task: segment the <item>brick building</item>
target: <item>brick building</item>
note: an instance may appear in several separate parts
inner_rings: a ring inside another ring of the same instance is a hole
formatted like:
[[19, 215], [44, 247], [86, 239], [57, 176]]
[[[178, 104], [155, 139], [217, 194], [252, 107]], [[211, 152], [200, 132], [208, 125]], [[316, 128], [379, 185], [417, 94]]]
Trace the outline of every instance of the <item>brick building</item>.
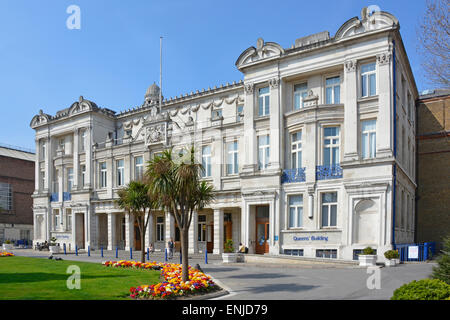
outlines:
[[32, 240], [33, 234], [33, 221], [32, 200], [31, 196], [34, 190], [35, 154], [31, 152], [16, 149], [12, 147], [0, 145], [0, 244], [7, 240]]
[[418, 101], [417, 108], [418, 127], [417, 128], [417, 144], [418, 152], [417, 157], [418, 161], [417, 172], [418, 181], [417, 196], [417, 242], [436, 241], [439, 247], [441, 247], [443, 237], [450, 235], [450, 183], [449, 183], [450, 171], [450, 90], [435, 90], [423, 92]]

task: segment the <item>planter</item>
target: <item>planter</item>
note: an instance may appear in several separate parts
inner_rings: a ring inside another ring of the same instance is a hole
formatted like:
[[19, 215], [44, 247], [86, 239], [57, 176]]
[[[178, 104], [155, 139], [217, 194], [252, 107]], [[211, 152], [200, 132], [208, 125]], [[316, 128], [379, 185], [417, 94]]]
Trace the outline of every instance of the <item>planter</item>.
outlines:
[[11, 251], [13, 249], [13, 245], [11, 244], [3, 244], [3, 250], [6, 251]]
[[398, 259], [394, 259], [396, 263], [396, 264], [400, 264], [401, 262], [400, 263], [400, 258], [396, 258]]
[[222, 253], [223, 263], [236, 263], [238, 258], [238, 253]]
[[54, 254], [59, 253], [60, 253], [60, 246], [49, 246], [49, 251]]
[[365, 267], [372, 266], [376, 266], [377, 256], [378, 255], [359, 255], [358, 258], [359, 262], [359, 266], [363, 266]]
[[396, 259], [386, 259], [385, 264], [386, 267], [392, 267], [396, 266], [397, 262], [396, 263]]

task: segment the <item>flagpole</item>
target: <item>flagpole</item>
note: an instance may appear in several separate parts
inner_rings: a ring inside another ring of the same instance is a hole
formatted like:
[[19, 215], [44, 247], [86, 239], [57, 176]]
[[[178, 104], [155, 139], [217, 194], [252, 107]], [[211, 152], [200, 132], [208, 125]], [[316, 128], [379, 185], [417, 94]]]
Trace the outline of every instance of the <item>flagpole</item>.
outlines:
[[159, 101], [159, 111], [161, 114], [162, 108], [162, 39], [163, 37], [161, 35], [160, 40], [160, 84]]

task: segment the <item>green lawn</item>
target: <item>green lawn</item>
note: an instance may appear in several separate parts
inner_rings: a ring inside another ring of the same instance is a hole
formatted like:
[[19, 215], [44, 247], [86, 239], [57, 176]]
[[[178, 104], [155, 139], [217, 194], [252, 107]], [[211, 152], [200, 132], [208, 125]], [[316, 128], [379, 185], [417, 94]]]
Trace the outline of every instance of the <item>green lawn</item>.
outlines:
[[[79, 262], [66, 260], [60, 261], [45, 259], [14, 256], [14, 257], [0, 257], [0, 299], [5, 300], [19, 299], [47, 300], [88, 300], [99, 299], [103, 300], [120, 299], [128, 299], [129, 289], [144, 284], [154, 284], [159, 282], [160, 271], [113, 268], [104, 266], [99, 263]], [[81, 289], [68, 289], [66, 284], [70, 274], [66, 273], [69, 265], [76, 265], [80, 267], [81, 273]]]

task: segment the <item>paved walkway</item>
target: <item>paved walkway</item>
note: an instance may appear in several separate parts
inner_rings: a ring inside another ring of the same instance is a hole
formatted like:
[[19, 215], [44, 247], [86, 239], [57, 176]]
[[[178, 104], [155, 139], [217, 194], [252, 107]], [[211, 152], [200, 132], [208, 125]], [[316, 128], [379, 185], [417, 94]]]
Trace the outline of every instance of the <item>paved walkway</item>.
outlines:
[[[304, 263], [297, 265], [256, 264], [248, 263], [223, 264], [220, 255], [208, 255], [208, 264], [206, 264], [203, 255], [190, 255], [190, 266], [198, 263], [205, 273], [210, 275], [222, 286], [230, 292], [230, 294], [216, 299], [251, 300], [304, 300], [313, 299], [317, 300], [366, 299], [390, 299], [395, 289], [408, 282], [425, 278], [431, 274], [434, 263], [409, 263], [390, 268], [383, 267], [378, 269], [380, 276], [380, 289], [368, 289], [367, 284], [369, 277], [373, 277], [375, 273], [368, 273], [367, 269], [355, 265]], [[105, 251], [103, 259], [98, 252], [92, 252], [89, 258], [86, 253], [77, 255], [71, 254], [66, 255], [62, 254], [57, 255], [65, 260], [100, 262], [108, 260], [116, 260], [115, 253]], [[45, 258], [49, 257], [49, 252], [24, 249], [12, 250], [17, 256], [24, 256]], [[150, 261], [164, 262], [164, 253], [155, 253], [150, 255]], [[130, 260], [129, 252], [120, 251], [119, 259]], [[179, 263], [179, 253], [175, 253], [175, 257], [168, 262]], [[133, 260], [139, 261], [141, 253], [133, 252]]]

